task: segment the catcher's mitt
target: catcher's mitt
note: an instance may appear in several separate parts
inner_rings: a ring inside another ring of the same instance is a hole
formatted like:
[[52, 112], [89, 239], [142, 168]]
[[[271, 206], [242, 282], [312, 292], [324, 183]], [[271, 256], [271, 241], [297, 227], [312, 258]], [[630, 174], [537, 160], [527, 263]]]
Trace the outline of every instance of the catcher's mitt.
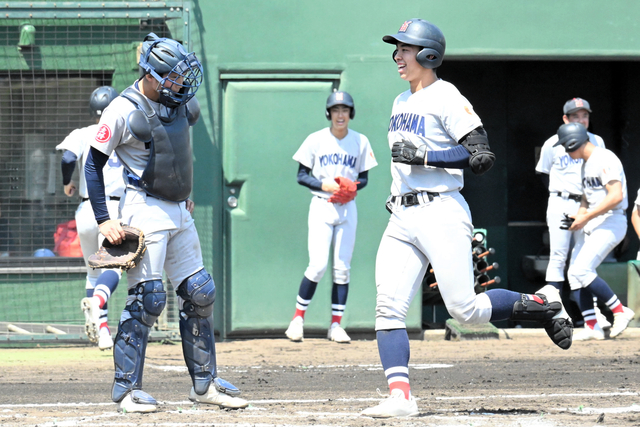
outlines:
[[105, 238], [103, 244], [96, 253], [89, 256], [88, 261], [89, 266], [93, 268], [120, 268], [123, 272], [135, 267], [141, 259], [146, 250], [145, 240], [143, 232], [137, 228], [122, 224], [122, 227], [125, 233], [125, 238], [120, 245], [113, 245]]
[[333, 203], [337, 203], [344, 204], [349, 202], [355, 198], [357, 193], [357, 187], [358, 181], [354, 182], [349, 179], [345, 177], [336, 177], [334, 181], [340, 185], [340, 189], [333, 194], [328, 200], [329, 202]]

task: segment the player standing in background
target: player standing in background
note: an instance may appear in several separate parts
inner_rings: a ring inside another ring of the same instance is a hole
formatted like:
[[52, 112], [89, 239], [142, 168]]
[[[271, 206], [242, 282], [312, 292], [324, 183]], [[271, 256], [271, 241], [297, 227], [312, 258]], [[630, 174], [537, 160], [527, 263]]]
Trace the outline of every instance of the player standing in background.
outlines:
[[[556, 133], [543, 144], [536, 168], [536, 172], [540, 174], [549, 192], [549, 197], [546, 218], [549, 232], [550, 254], [546, 275], [547, 283], [557, 288], [561, 294], [565, 278], [565, 270], [572, 240], [575, 242], [575, 232], [560, 228], [564, 214], [573, 215], [579, 210], [582, 193], [581, 171], [583, 163], [582, 159], [572, 159], [565, 151], [563, 147], [555, 146], [558, 138]], [[588, 130], [591, 111], [589, 101], [581, 98], [573, 98], [564, 103], [562, 119], [564, 123], [580, 123]], [[608, 329], [611, 325], [601, 313], [597, 306], [597, 300], [594, 296], [594, 308], [600, 329]], [[589, 140], [596, 146], [605, 148], [605, 143], [601, 137], [592, 133], [588, 132]]]
[[574, 219], [568, 230], [578, 231], [568, 274], [569, 283], [585, 321], [584, 329], [574, 335], [574, 340], [605, 339], [604, 333], [598, 326], [593, 307], [592, 294], [606, 304], [614, 314], [614, 321], [610, 331], [610, 337], [614, 338], [624, 331], [635, 314], [631, 309], [624, 307], [607, 283], [597, 275], [596, 269], [611, 250], [621, 242], [626, 235], [627, 227], [626, 209], [628, 205], [626, 178], [621, 162], [612, 151], [592, 144], [586, 129], [581, 123], [569, 123], [561, 126], [557, 132], [558, 140], [554, 145], [563, 147], [572, 159], [583, 159], [582, 172], [583, 193], [580, 208], [576, 214], [569, 216]]
[[[106, 107], [118, 96], [118, 92], [111, 86], [103, 86], [94, 90], [89, 100], [90, 114], [96, 119], [96, 124], [72, 131], [55, 149], [64, 150], [61, 163], [65, 195], [72, 197], [78, 189], [72, 177], [77, 162], [79, 165], [79, 195], [82, 200], [75, 213], [75, 218], [82, 251], [87, 269], [86, 284], [86, 297], [81, 302], [81, 307], [85, 315], [85, 330], [91, 342], [97, 342], [100, 349], [105, 350], [113, 347], [113, 342], [107, 322], [108, 308], [104, 295], [110, 295], [116, 288], [121, 276], [120, 270], [94, 270], [88, 266], [88, 257], [97, 251], [103, 238], [100, 233], [88, 196], [84, 172], [84, 167], [91, 143], [98, 129], [97, 123]], [[114, 152], [103, 169], [107, 207], [110, 215], [117, 217], [119, 202], [124, 193], [123, 168]]]
[[[640, 190], [639, 188], [636, 200], [635, 199], [634, 205], [631, 216], [631, 222], [637, 235], [640, 239], [640, 214], [639, 210], [640, 202]], [[636, 260], [640, 260], [640, 249], [637, 254]]]
[[336, 91], [329, 96], [326, 103], [326, 118], [331, 121], [331, 126], [311, 134], [305, 140], [293, 157], [299, 164], [297, 182], [311, 190], [312, 196], [308, 219], [308, 248], [310, 261], [300, 285], [294, 317], [285, 333], [291, 341], [302, 341], [304, 317], [315, 291], [327, 268], [330, 249], [333, 243], [334, 252], [333, 259], [332, 317], [327, 339], [340, 343], [348, 343], [351, 339], [340, 325], [346, 305], [350, 279], [350, 265], [355, 242], [357, 222], [357, 207], [354, 199], [342, 204], [333, 195], [341, 189], [336, 179], [342, 177], [355, 182], [358, 191], [368, 184], [368, 171], [377, 165], [376, 160], [367, 137], [348, 128], [349, 122], [355, 115], [355, 107], [352, 97], [345, 91]]
[[391, 194], [386, 202], [391, 216], [379, 246], [376, 262], [376, 277], [377, 295], [375, 327], [380, 358], [390, 390], [390, 396], [378, 405], [363, 411], [362, 415], [379, 418], [417, 416], [419, 411], [410, 389], [409, 374], [410, 345], [405, 320], [410, 303], [420, 288], [427, 266], [432, 265], [443, 300], [451, 316], [461, 323], [483, 323], [508, 319], [540, 321], [553, 342], [565, 350], [571, 346], [572, 326], [556, 288], [547, 284], [535, 294], [523, 294], [503, 289], [492, 289], [477, 295], [474, 290], [474, 277], [471, 245], [473, 228], [468, 205], [460, 193], [463, 186], [463, 168], [468, 167], [476, 174], [484, 174], [493, 164], [494, 160], [482, 122], [468, 101], [453, 85], [437, 78], [435, 70], [442, 62], [445, 50], [445, 39], [440, 29], [428, 21], [413, 19], [404, 22], [396, 34], [383, 37], [384, 42], [395, 45], [393, 56], [400, 77], [410, 84], [410, 89], [400, 94], [393, 102], [388, 138], [392, 153], [391, 173], [392, 177]]
[[[231, 408], [247, 407], [249, 402], [238, 397], [239, 390], [229, 383], [217, 377], [217, 370], [213, 318], [215, 287], [212, 277], [204, 268], [199, 238], [190, 211], [194, 203], [189, 200], [193, 179], [193, 163], [189, 129], [199, 119], [200, 107], [194, 96], [203, 79], [203, 68], [194, 53], [188, 53], [179, 42], [150, 33], [143, 41], [139, 62], [141, 77], [113, 101], [102, 117], [90, 150], [85, 169], [89, 194], [96, 219], [103, 235], [113, 244], [120, 244], [124, 236], [120, 221], [144, 231], [147, 250], [139, 264], [127, 272], [128, 299], [120, 320], [114, 344], [115, 377], [111, 396], [121, 410], [129, 412], [150, 412], [156, 410], [156, 399], [141, 390], [145, 355], [150, 330], [167, 303], [163, 280], [163, 268], [177, 293], [179, 312], [179, 325], [184, 359], [193, 383], [189, 396], [189, 400]], [[118, 220], [112, 218], [106, 208], [102, 169], [114, 149], [127, 172], [127, 185]]]

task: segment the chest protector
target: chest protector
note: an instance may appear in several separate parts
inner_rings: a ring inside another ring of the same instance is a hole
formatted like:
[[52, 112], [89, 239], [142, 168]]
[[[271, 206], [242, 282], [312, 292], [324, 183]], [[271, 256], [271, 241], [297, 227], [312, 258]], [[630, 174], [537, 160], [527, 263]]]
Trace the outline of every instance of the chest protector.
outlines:
[[176, 109], [174, 118], [170, 121], [165, 121], [161, 119], [145, 97], [134, 88], [128, 88], [121, 94], [138, 108], [127, 117], [127, 126], [132, 135], [137, 139], [145, 143], [150, 150], [149, 160], [138, 182], [138, 186], [151, 195], [164, 200], [179, 202], [186, 200], [191, 193], [193, 181], [193, 171], [192, 152], [189, 133], [189, 126], [195, 124], [199, 110], [197, 103], [193, 97], [194, 103], [189, 102], [189, 107], [182, 105]]

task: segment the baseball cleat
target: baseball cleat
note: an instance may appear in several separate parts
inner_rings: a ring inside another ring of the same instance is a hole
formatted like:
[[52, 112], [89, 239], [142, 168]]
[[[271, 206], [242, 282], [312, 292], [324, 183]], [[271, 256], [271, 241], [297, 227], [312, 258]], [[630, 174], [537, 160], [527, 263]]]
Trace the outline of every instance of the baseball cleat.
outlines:
[[85, 332], [91, 342], [96, 343], [99, 341], [99, 325], [100, 309], [98, 299], [91, 297], [81, 299], [81, 308], [85, 316]]
[[364, 410], [360, 415], [375, 418], [409, 417], [419, 416], [418, 407], [414, 397], [410, 395], [410, 399], [406, 399], [403, 391], [399, 389], [395, 389], [391, 391], [390, 395], [379, 404], [373, 407]]
[[579, 331], [573, 335], [573, 341], [599, 340], [604, 340], [605, 336], [604, 332], [597, 322], [595, 326], [592, 330], [589, 326], [585, 324], [583, 328]]
[[610, 330], [610, 337], [613, 338], [619, 336], [628, 326], [630, 322], [635, 316], [635, 312], [627, 307], [623, 307], [623, 312], [619, 313], [614, 313], [614, 321], [612, 326]]
[[336, 326], [330, 327], [328, 331], [328, 339], [337, 343], [350, 343], [351, 339], [346, 332], [341, 326], [337, 325]]
[[199, 403], [211, 404], [220, 406], [222, 408], [238, 409], [247, 407], [250, 404], [246, 400], [238, 397], [234, 397], [219, 391], [214, 386], [210, 386], [206, 394], [202, 395], [198, 395], [193, 387], [191, 389], [189, 395], [189, 400]]
[[98, 346], [100, 350], [107, 350], [113, 347], [113, 340], [110, 331], [108, 327], [104, 327], [99, 330]]
[[596, 316], [597, 322], [601, 329], [606, 330], [604, 329], [609, 329], [612, 325], [602, 313], [597, 305], [595, 306], [594, 307], [595, 314]]
[[562, 303], [558, 289], [551, 285], [546, 285], [535, 294], [543, 298], [548, 305], [550, 310], [557, 312], [550, 320], [543, 321], [543, 325], [549, 337], [556, 345], [565, 350], [569, 349], [572, 343], [573, 325], [571, 320]]
[[155, 412], [157, 401], [151, 396], [141, 390], [131, 390], [118, 404], [118, 411], [126, 413], [144, 413]]
[[290, 323], [288, 328], [285, 332], [285, 334], [290, 340], [295, 342], [299, 342], [303, 341], [303, 324], [304, 322], [301, 316], [296, 316]]

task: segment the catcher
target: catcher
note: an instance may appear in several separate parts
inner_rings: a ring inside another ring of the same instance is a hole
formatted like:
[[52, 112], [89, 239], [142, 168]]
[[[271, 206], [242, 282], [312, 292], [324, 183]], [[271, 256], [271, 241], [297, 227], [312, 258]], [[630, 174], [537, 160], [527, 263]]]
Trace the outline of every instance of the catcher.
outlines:
[[348, 128], [349, 121], [356, 115], [353, 99], [347, 92], [336, 91], [329, 96], [326, 103], [326, 118], [331, 121], [331, 126], [309, 135], [292, 158], [299, 163], [297, 180], [299, 184], [308, 187], [313, 195], [310, 206], [308, 220], [308, 237], [309, 263], [299, 287], [294, 317], [285, 333], [291, 341], [302, 341], [304, 317], [318, 284], [327, 269], [329, 253], [332, 243], [334, 250], [333, 264], [332, 317], [327, 339], [340, 343], [350, 343], [350, 338], [340, 325], [346, 305], [350, 278], [350, 264], [354, 247], [357, 222], [356, 193], [367, 185], [369, 170], [378, 165], [367, 137]]

